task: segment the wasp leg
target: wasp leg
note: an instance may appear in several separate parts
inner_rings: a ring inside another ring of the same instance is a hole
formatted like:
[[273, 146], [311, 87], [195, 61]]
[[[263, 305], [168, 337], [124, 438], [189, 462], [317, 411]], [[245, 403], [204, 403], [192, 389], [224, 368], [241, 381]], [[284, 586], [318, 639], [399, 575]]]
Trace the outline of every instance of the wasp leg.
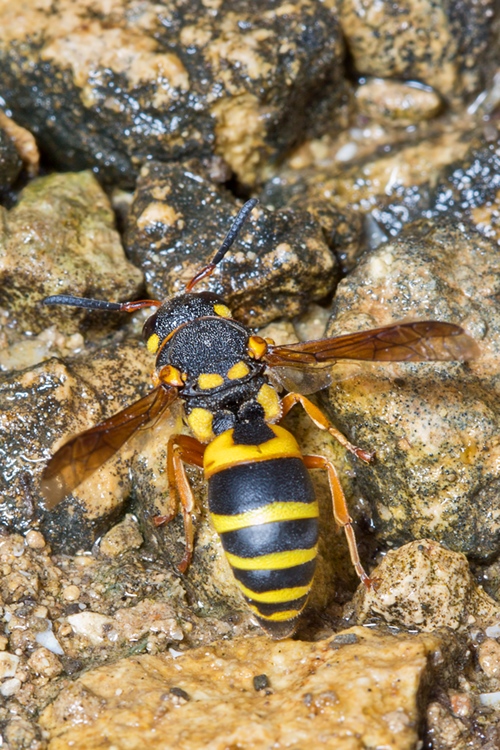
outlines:
[[374, 460], [375, 452], [369, 452], [350, 443], [344, 435], [332, 425], [319, 408], [314, 405], [311, 401], [302, 395], [297, 393], [289, 393], [281, 400], [282, 412], [282, 418], [286, 415], [295, 404], [300, 403], [309, 417], [319, 429], [325, 430], [341, 444], [345, 448], [357, 457], [367, 463], [369, 463]]
[[363, 568], [359, 557], [355, 535], [352, 525], [352, 520], [349, 514], [345, 497], [337, 472], [333, 464], [325, 458], [321, 456], [312, 455], [303, 457], [306, 467], [310, 469], [323, 469], [327, 471], [330, 488], [332, 496], [334, 517], [336, 522], [344, 531], [347, 541], [352, 563], [362, 583], [368, 588], [372, 587], [373, 582]]
[[153, 520], [156, 526], [162, 525], [171, 521], [177, 513], [180, 499], [183, 518], [185, 537], [185, 553], [178, 566], [179, 572], [185, 573], [191, 561], [194, 547], [194, 539], [193, 514], [196, 508], [193, 493], [186, 474], [184, 464], [191, 464], [203, 468], [203, 456], [205, 447], [195, 439], [189, 436], [181, 435], [176, 435], [169, 439], [167, 450], [167, 472], [170, 491], [170, 509], [168, 515], [158, 516]]

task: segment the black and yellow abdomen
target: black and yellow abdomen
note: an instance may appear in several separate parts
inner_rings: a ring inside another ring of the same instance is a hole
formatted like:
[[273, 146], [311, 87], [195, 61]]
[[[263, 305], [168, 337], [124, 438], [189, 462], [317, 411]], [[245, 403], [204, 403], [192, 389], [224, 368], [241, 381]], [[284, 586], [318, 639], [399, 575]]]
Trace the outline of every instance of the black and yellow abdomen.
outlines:
[[318, 532], [318, 508], [312, 484], [294, 437], [284, 428], [260, 420], [241, 429], [227, 430], [205, 448], [204, 466], [209, 488], [208, 501], [212, 522], [221, 539], [222, 544], [238, 585], [258, 621], [272, 637], [282, 638], [294, 631], [297, 618], [305, 606], [311, 587], [316, 563]]

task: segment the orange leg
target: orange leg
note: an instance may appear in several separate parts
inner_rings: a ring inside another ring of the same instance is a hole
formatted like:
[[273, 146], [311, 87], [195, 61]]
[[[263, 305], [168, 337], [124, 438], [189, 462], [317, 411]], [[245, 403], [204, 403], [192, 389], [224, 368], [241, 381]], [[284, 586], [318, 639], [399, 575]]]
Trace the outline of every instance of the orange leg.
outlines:
[[373, 582], [362, 567], [358, 552], [354, 531], [352, 524], [352, 520], [349, 514], [345, 497], [337, 472], [333, 464], [323, 457], [311, 455], [303, 457], [306, 467], [310, 469], [323, 469], [327, 471], [330, 488], [332, 496], [334, 517], [337, 524], [344, 530], [346, 537], [352, 563], [360, 579], [367, 588], [371, 587]]
[[374, 460], [375, 452], [369, 452], [350, 443], [344, 435], [332, 425], [319, 408], [314, 405], [311, 401], [302, 395], [297, 393], [289, 393], [281, 400], [282, 412], [282, 418], [286, 415], [295, 404], [300, 403], [309, 417], [319, 429], [325, 430], [341, 444], [345, 448], [367, 464]]
[[185, 536], [185, 553], [178, 566], [179, 572], [185, 573], [191, 561], [194, 547], [194, 538], [193, 515], [196, 509], [193, 493], [186, 474], [184, 464], [191, 464], [203, 468], [203, 456], [205, 447], [192, 437], [183, 435], [176, 435], [169, 439], [167, 450], [167, 472], [170, 491], [170, 512], [166, 515], [155, 517], [154, 522], [157, 527], [170, 522], [178, 512], [178, 505], [180, 501], [183, 517]]

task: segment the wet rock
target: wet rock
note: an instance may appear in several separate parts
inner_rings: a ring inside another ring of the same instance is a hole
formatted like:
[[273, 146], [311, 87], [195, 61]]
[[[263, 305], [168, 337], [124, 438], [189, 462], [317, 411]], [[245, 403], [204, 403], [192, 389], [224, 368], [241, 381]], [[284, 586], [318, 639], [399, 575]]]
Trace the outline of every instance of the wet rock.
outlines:
[[150, 356], [141, 345], [132, 342], [118, 347], [111, 345], [89, 356], [68, 360], [67, 364], [54, 358], [43, 363], [31, 370], [5, 376], [0, 386], [0, 498], [1, 523], [5, 528], [28, 531], [35, 520], [41, 520], [43, 532], [55, 547], [66, 552], [89, 548], [100, 534], [107, 531], [112, 520], [120, 511], [129, 491], [128, 467], [135, 448], [126, 448], [97, 472], [69, 498], [64, 499], [53, 511], [42, 513], [43, 504], [38, 488], [38, 480], [48, 456], [72, 435], [94, 425], [143, 395], [147, 387], [151, 365]]
[[5, 741], [8, 747], [19, 749], [32, 748], [36, 750], [41, 750], [43, 746], [42, 734], [39, 729], [34, 723], [23, 718], [14, 716], [10, 722], [5, 726], [4, 735]]
[[463, 325], [479, 343], [482, 355], [467, 366], [456, 363], [349, 365], [336, 364], [334, 372], [337, 382], [328, 392], [329, 406], [336, 423], [355, 443], [378, 453], [375, 463], [370, 466], [356, 464], [355, 494], [373, 505], [376, 533], [385, 543], [400, 544], [415, 538], [430, 537], [452, 549], [482, 560], [498, 553], [498, 433], [499, 417], [497, 400], [500, 317], [492, 300], [498, 292], [498, 252], [495, 244], [464, 222], [449, 222], [417, 221], [395, 240], [384, 244], [364, 258], [355, 271], [338, 285], [329, 335], [370, 328], [400, 320], [447, 320]]
[[[494, 136], [487, 139], [480, 130], [461, 138], [458, 144], [458, 153], [454, 153], [451, 163], [441, 162], [442, 168], [433, 178], [432, 171], [427, 173], [423, 182], [419, 181], [419, 187], [400, 184], [399, 175], [393, 175], [392, 184], [385, 187], [386, 196], [378, 199], [369, 214], [387, 237], [397, 235], [407, 223], [420, 216], [440, 220], [442, 215], [452, 217], [456, 221], [461, 220], [471, 224], [487, 237], [498, 240], [500, 236], [499, 223], [500, 200], [498, 196], [500, 184], [500, 137], [496, 128]], [[463, 145], [468, 144], [467, 152], [463, 153]]]
[[[264, 189], [261, 198], [264, 205], [279, 208], [296, 206], [311, 212], [323, 228], [328, 244], [337, 256], [344, 272], [350, 272], [364, 251], [375, 247], [392, 236], [397, 236], [405, 225], [422, 216], [441, 215], [444, 211], [439, 209], [443, 199], [446, 168], [455, 163], [464, 169], [473, 157], [466, 157], [474, 152], [470, 130], [464, 126], [460, 129], [450, 128], [421, 140], [397, 144], [368, 155], [348, 167], [335, 160], [325, 165], [319, 164], [301, 169], [287, 169], [271, 179]], [[432, 200], [442, 177], [444, 182], [440, 200]], [[474, 145], [485, 144], [479, 137]]]
[[[2, 648], [0, 655], [0, 686], [9, 692], [17, 683], [16, 696], [32, 714], [34, 706], [47, 701], [56, 689], [55, 680], [64, 672], [71, 674], [90, 664], [144, 650], [153, 652], [184, 640], [186, 635], [194, 635], [195, 644], [213, 639], [221, 632], [214, 622], [201, 622], [189, 612], [184, 602], [185, 593], [178, 578], [151, 561], [147, 563], [139, 558], [122, 556], [119, 566], [108, 560], [100, 560], [87, 555], [54, 557], [49, 550], [32, 550], [18, 534], [0, 537], [0, 569], [2, 573], [2, 585], [0, 589]], [[77, 602], [68, 602], [64, 593], [75, 586], [77, 581], [81, 590]], [[13, 592], [10, 583], [16, 577], [20, 582]]]
[[[290, 640], [277, 644], [263, 638], [222, 642], [173, 657], [169, 655], [135, 657], [86, 673], [73, 685], [70, 696], [66, 690], [42, 715], [41, 724], [49, 734], [49, 750], [96, 748], [106, 735], [119, 744], [126, 731], [127, 743], [146, 742], [150, 749], [164, 747], [167, 734], [172, 747], [182, 744], [192, 749], [209, 747], [218, 750], [236, 744], [248, 750], [270, 746], [287, 746], [298, 743], [333, 745], [339, 750], [375, 746], [406, 750], [415, 746], [421, 709], [419, 693], [432, 678], [432, 653], [444, 645], [437, 636], [401, 637], [381, 636], [357, 627], [358, 642], [344, 647], [341, 652], [330, 650], [328, 640], [312, 644]], [[258, 691], [254, 687], [254, 676], [266, 674], [271, 689]], [[179, 701], [180, 691], [190, 699]]]
[[284, 153], [297, 139], [329, 129], [345, 103], [346, 87], [343, 78], [343, 46], [335, 14], [326, 6], [305, 0], [273, 4], [260, 0], [249, 6], [246, 2], [188, 3], [177, 0], [161, 7], [152, 2], [140, 3], [135, 0], [105, 6], [86, 0], [77, 7], [67, 0], [56, 7], [28, 5], [14, 9], [7, 1], [0, 5], [0, 68], [4, 97], [19, 123], [29, 125], [55, 163], [70, 169], [94, 168], [107, 178], [131, 186], [140, 165], [152, 157], [163, 161], [188, 156], [221, 155], [243, 182], [253, 182], [263, 165]]
[[9, 212], [3, 211], [0, 232], [0, 304], [10, 312], [9, 326], [18, 326], [22, 330], [37, 333], [57, 321], [60, 330], [75, 333], [74, 319], [89, 321], [89, 316], [68, 308], [59, 310], [54, 315], [54, 307], [40, 306], [41, 299], [47, 295], [64, 293], [108, 299], [133, 299], [140, 287], [142, 279], [140, 272], [125, 259], [119, 236], [114, 227], [114, 216], [107, 197], [93, 176], [89, 172], [78, 174], [55, 174], [32, 181], [22, 192], [19, 203]]
[[360, 624], [373, 617], [382, 618], [385, 623], [401, 627], [416, 628], [420, 631], [429, 632], [445, 627], [460, 631], [480, 623], [482, 627], [500, 621], [500, 606], [477, 585], [472, 576], [465, 556], [445, 549], [435, 542], [428, 540], [418, 540], [388, 552], [381, 563], [372, 573], [378, 583], [372, 589], [360, 588], [356, 598], [357, 619]]
[[361, 74], [395, 79], [418, 80], [433, 87], [452, 102], [478, 90], [482, 83], [482, 76], [486, 47], [495, 43], [492, 22], [495, 10], [494, 3], [488, 0], [480, 5], [471, 0], [461, 0], [452, 4], [427, 0], [416, 2], [409, 0], [399, 3], [396, 12], [388, 12], [386, 6], [363, 1], [344, 0], [340, 4], [340, 22], [356, 71]]
[[[223, 189], [214, 187], [195, 163], [168, 165], [156, 163], [144, 168], [129, 215], [125, 240], [129, 258], [144, 271], [149, 295], [155, 299], [162, 299], [172, 293], [181, 291], [188, 282], [213, 256], [228, 230], [239, 206]], [[299, 209], [269, 212], [258, 206], [246, 223], [230, 253], [208, 282], [201, 282], [197, 289], [209, 288], [227, 299], [236, 318], [251, 325], [261, 325], [276, 317], [297, 315], [312, 299], [321, 299], [332, 289], [336, 280], [336, 263], [324, 240], [322, 229], [310, 214]]]

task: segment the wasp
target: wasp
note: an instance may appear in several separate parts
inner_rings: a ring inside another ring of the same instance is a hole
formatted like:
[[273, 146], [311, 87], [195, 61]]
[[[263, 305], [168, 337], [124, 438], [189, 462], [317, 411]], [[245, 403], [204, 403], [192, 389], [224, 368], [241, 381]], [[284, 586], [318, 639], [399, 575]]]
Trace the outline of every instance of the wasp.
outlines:
[[213, 260], [196, 274], [182, 292], [161, 301], [143, 300], [120, 303], [63, 295], [44, 298], [45, 305], [67, 305], [105, 311], [132, 312], [146, 307], [157, 308], [144, 324], [143, 333], [148, 350], [156, 357], [152, 389], [147, 395], [105, 421], [67, 441], [51, 458], [43, 471], [41, 489], [50, 510], [114, 454], [138, 430], [156, 422], [178, 398], [182, 401], [184, 419], [192, 434], [176, 434], [168, 441], [166, 462], [170, 494], [168, 514], [154, 519], [157, 524], [169, 522], [182, 509], [186, 548], [178, 570], [185, 573], [193, 555], [195, 502], [185, 469], [188, 464], [202, 469], [208, 485], [209, 513], [238, 586], [261, 627], [273, 638], [285, 638], [294, 632], [311, 590], [317, 557], [318, 531], [318, 506], [308, 469], [321, 469], [327, 473], [336, 523], [344, 529], [353, 566], [362, 582], [369, 587], [371, 582], [361, 563], [351, 519], [335, 466], [323, 456], [302, 454], [294, 436], [279, 423], [297, 403], [320, 430], [324, 430], [361, 461], [372, 462], [374, 454], [352, 444], [298, 388], [279, 397], [275, 374], [305, 371], [316, 375], [327, 372], [339, 360], [402, 362], [468, 359], [476, 355], [476, 343], [457, 325], [439, 321], [405, 322], [337, 337], [279, 346], [273, 340], [257, 335], [233, 318], [227, 303], [220, 296], [206, 291], [192, 292], [198, 282], [210, 276], [231, 247], [257, 200], [245, 202]]

